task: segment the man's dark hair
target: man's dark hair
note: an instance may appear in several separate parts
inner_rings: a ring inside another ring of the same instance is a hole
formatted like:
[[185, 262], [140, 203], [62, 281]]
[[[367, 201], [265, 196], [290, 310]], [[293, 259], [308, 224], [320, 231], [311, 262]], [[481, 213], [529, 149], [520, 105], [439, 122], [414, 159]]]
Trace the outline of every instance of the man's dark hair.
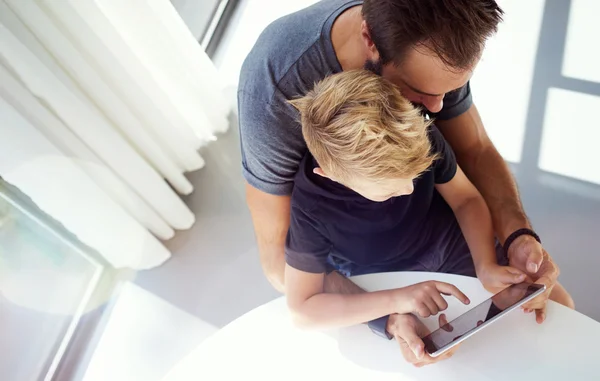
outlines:
[[367, 23], [370, 35], [380, 55], [381, 64], [393, 63], [399, 66], [403, 56], [409, 48], [423, 46], [435, 53], [448, 67], [456, 69], [469, 69], [482, 52], [486, 39], [496, 32], [498, 23], [502, 20], [503, 11], [494, 0], [364, 0], [362, 11], [363, 17]]

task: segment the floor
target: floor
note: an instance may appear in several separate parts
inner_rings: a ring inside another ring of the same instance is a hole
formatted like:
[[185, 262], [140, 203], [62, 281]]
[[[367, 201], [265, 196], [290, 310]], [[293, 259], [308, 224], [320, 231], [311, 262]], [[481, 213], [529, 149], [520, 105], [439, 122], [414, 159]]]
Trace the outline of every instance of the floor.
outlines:
[[[526, 209], [545, 246], [563, 271], [560, 280], [573, 295], [579, 311], [600, 321], [600, 308], [595, 293], [600, 287], [596, 269], [600, 268], [600, 252], [595, 239], [600, 231], [600, 168], [595, 145], [600, 139], [600, 127], [596, 119], [587, 117], [588, 111], [600, 109], [600, 55], [590, 41], [591, 36], [600, 34], [600, 26], [594, 18], [600, 11], [600, 3], [595, 0], [505, 0], [499, 2], [506, 11], [505, 22], [492, 40], [472, 82], [475, 99], [490, 135], [515, 172]], [[250, 218], [244, 199], [236, 118], [232, 114], [230, 131], [203, 151], [206, 168], [188, 175], [197, 190], [184, 200], [197, 215], [197, 222], [192, 229], [180, 233], [166, 245], [173, 251], [173, 258], [162, 267], [137, 274], [127, 297], [131, 300], [149, 299], [160, 319], [148, 318], [142, 315], [132, 319], [129, 312], [123, 323], [110, 329], [103, 350], [105, 354], [120, 343], [143, 337], [143, 348], [128, 348], [139, 373], [107, 371], [106, 359], [90, 366], [99, 371], [89, 373], [87, 379], [156, 379], [202, 339], [248, 311], [278, 296], [262, 275]], [[238, 73], [243, 59], [264, 27], [277, 17], [310, 4], [315, 0], [278, 1], [274, 0], [247, 0], [241, 2], [214, 60], [227, 86], [228, 95], [234, 100]], [[149, 349], [148, 344], [171, 348], [174, 352], [166, 359]], [[156, 370], [150, 378], [148, 366]]]
[[179, 14], [193, 35], [197, 40], [201, 40], [212, 19], [213, 13], [217, 7], [220, 0], [170, 0], [172, 4]]

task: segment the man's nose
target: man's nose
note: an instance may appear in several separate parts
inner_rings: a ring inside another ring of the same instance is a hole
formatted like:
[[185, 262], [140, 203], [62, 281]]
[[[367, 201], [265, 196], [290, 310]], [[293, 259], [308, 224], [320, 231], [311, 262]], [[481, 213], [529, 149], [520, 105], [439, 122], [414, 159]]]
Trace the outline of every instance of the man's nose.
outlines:
[[422, 102], [422, 103], [427, 109], [428, 110], [433, 113], [436, 113], [442, 110], [443, 106], [443, 102], [444, 96], [442, 95], [440, 96], [429, 96], [423, 97]]

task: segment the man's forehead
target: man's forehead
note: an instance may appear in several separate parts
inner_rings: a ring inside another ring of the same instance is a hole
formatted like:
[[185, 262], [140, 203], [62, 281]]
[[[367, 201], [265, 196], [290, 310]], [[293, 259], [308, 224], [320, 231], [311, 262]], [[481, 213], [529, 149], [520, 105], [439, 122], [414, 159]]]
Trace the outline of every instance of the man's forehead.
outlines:
[[414, 92], [426, 96], [440, 96], [452, 91], [460, 88], [466, 84], [472, 76], [474, 66], [470, 69], [461, 70], [448, 68], [446, 64], [438, 57], [423, 53], [413, 50], [400, 65], [393, 67], [393, 73], [394, 79]]
[[454, 82], [452, 82], [455, 86], [447, 86], [443, 88], [442, 92], [436, 93], [429, 93], [423, 90], [416, 86], [410, 85], [410, 79], [403, 81], [405, 86], [414, 92], [421, 95], [426, 96], [431, 96], [436, 97], [445, 95], [461, 89], [467, 83], [470, 78], [470, 76]]

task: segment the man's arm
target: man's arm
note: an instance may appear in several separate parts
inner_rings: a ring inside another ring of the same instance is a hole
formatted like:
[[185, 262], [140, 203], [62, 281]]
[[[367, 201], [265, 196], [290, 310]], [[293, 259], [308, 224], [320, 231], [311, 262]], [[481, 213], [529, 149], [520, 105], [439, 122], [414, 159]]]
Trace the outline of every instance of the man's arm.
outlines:
[[[274, 288], [283, 293], [285, 292], [285, 282], [284, 278], [285, 262], [284, 252], [286, 235], [290, 225], [290, 208], [291, 200], [290, 196], [277, 196], [265, 193], [246, 183], [246, 199], [252, 218], [259, 251], [261, 264], [265, 275]], [[336, 272], [331, 272], [325, 279], [324, 292], [348, 294], [360, 293], [364, 291], [347, 278]]]
[[[484, 198], [491, 212], [494, 228], [498, 239], [503, 243], [511, 233], [521, 228], [531, 228], [518, 194], [516, 183], [503, 159], [494, 146], [487, 134], [475, 105], [471, 106], [465, 113], [448, 120], [437, 120], [436, 124], [454, 150], [458, 162], [468, 177], [472, 181]], [[524, 235], [515, 240], [509, 249], [508, 256], [511, 265], [526, 272], [538, 282], [543, 283], [547, 286], [547, 292], [527, 304], [526, 308], [535, 308], [537, 320], [540, 324], [545, 318], [546, 301], [557, 281], [559, 272], [551, 257], [545, 252], [540, 244], [532, 237]]]
[[268, 194], [257, 189], [246, 183], [246, 199], [251, 215], [254, 227], [260, 257], [260, 261], [265, 275], [274, 288], [283, 293], [284, 291], [284, 272], [285, 266], [284, 249], [286, 236], [290, 222], [290, 196], [279, 196]]
[[476, 107], [472, 105], [469, 110], [457, 117], [447, 120], [437, 120], [436, 124], [454, 150], [459, 164], [471, 181], [483, 196], [491, 212], [494, 228], [499, 239], [502, 243], [511, 233], [520, 228], [526, 227], [530, 228], [530, 224], [524, 211], [520, 200], [516, 183], [506, 163], [489, 138], [486, 132]]

